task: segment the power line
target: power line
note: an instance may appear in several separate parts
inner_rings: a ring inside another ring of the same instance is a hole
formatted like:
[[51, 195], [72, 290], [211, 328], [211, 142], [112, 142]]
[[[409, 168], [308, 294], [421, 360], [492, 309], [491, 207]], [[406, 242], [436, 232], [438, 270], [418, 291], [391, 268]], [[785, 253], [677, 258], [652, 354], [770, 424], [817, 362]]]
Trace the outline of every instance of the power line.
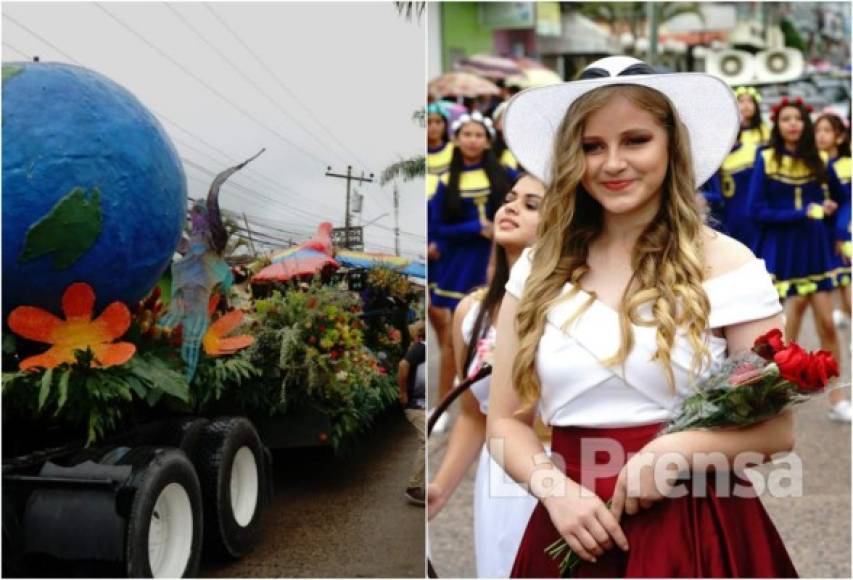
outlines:
[[369, 165], [359, 158], [360, 157], [340, 141], [333, 132], [328, 129], [314, 114], [311, 109], [301, 102], [294, 92], [285, 85], [281, 80], [260, 57], [255, 51], [248, 46], [231, 26], [207, 3], [202, 3], [205, 7], [231, 34], [256, 61], [296, 103], [300, 105], [303, 109], [317, 125], [325, 131], [327, 135], [363, 167], [367, 168]]
[[32, 55], [29, 55], [11, 45], [4, 41], [2, 45], [21, 55], [22, 57], [26, 59], [30, 59]]
[[[164, 5], [188, 28], [203, 42], [215, 52], [236, 72], [262, 95], [288, 119], [294, 123], [319, 144], [323, 149], [327, 146], [322, 142], [310, 131], [301, 124], [297, 118], [293, 116], [284, 108], [259, 85], [253, 80], [223, 52], [213, 43], [211, 42], [179, 12], [169, 4], [164, 2]], [[330, 152], [337, 157], [344, 162], [345, 159], [334, 151]]]
[[54, 45], [8, 14], [4, 13], [2, 17], [9, 20], [27, 32], [32, 36], [41, 41], [61, 55], [72, 62], [80, 66], [84, 66], [78, 60], [72, 57]]
[[265, 124], [250, 113], [235, 103], [217, 89], [199, 77], [185, 66], [176, 60], [103, 6], [100, 2], [93, 5], [101, 10], [117, 23], [167, 60], [180, 69], [188, 76], [206, 88], [219, 98], [230, 105], [261, 128], [302, 153], [321, 164], [327, 164], [324, 160], [296, 144], [276, 130]]
[[[174, 126], [223, 156], [231, 164], [236, 163], [233, 157], [182, 126], [159, 111], [151, 107], [152, 112], [159, 118]], [[7, 18], [32, 36], [51, 48], [70, 61], [80, 66], [84, 66], [81, 62], [8, 14], [4, 14], [3, 17]], [[294, 203], [298, 203], [299, 193], [291, 190], [287, 186], [276, 181], [272, 178], [252, 168], [247, 168], [248, 175], [257, 175], [264, 178], [268, 183], [277, 188], [292, 192], [297, 198]], [[325, 211], [330, 213], [334, 210], [324, 205], [320, 205]], [[22, 50], [18, 52], [25, 54]]]
[[[235, 163], [233, 157], [216, 146], [210, 143], [193, 132], [185, 128], [156, 109], [150, 108], [158, 117], [191, 137], [216, 152], [224, 158], [228, 159], [228, 163]], [[72, 56], [13, 17], [7, 14], [3, 14], [3, 18], [6, 18], [23, 30], [71, 62], [79, 66], [84, 66], [80, 61]], [[245, 186], [240, 186], [246, 193], [250, 195], [254, 194], [262, 199], [279, 206], [286, 211], [300, 213], [309, 217], [307, 219], [318, 219], [324, 221], [328, 221], [327, 217], [291, 207], [282, 205], [280, 201], [273, 199]], [[288, 191], [292, 191], [285, 185], [277, 182], [268, 176], [254, 169], [248, 168], [247, 174], [243, 177], [258, 175], [257, 179], [259, 184], [261, 177], [277, 188], [281, 188]], [[105, 12], [121, 25], [154, 49], [163, 56], [162, 51], [152, 45], [148, 41], [115, 17], [104, 8], [96, 4], [101, 10]], [[189, 166], [210, 176], [214, 176], [218, 173], [211, 170], [182, 156], [181, 160], [189, 165]], [[7, 42], [3, 41], [4, 45], [26, 58], [30, 58], [30, 55]], [[188, 178], [192, 179], [200, 183], [206, 183], [202, 180], [188, 174]], [[183, 68], [180, 64], [173, 61], [168, 55], [163, 55], [169, 60], [176, 64], [179, 68]], [[212, 156], [201, 153], [212, 160]], [[387, 249], [392, 249], [388, 246], [380, 246]], [[200, 152], [197, 148], [193, 148], [196, 152]], [[249, 201], [258, 201], [251, 198]], [[295, 235], [307, 235], [299, 233]], [[296, 191], [292, 193], [299, 195]], [[184, 142], [183, 146], [188, 146]], [[250, 52], [252, 50], [246, 47]], [[375, 226], [385, 229], [381, 226]], [[270, 73], [275, 77], [274, 73]], [[236, 185], [232, 183], [231, 186]]]
[[[270, 204], [279, 205], [281, 209], [291, 212], [301, 213], [310, 219], [315, 219], [326, 220], [324, 216], [293, 207], [284, 205], [283, 206], [282, 202], [243, 185], [238, 182], [231, 180], [222, 186], [236, 189], [250, 195], [254, 194], [259, 199], [254, 199], [249, 201], [264, 201]], [[212, 177], [216, 176], [218, 172], [212, 170], [185, 157], [179, 158], [187, 165]]]

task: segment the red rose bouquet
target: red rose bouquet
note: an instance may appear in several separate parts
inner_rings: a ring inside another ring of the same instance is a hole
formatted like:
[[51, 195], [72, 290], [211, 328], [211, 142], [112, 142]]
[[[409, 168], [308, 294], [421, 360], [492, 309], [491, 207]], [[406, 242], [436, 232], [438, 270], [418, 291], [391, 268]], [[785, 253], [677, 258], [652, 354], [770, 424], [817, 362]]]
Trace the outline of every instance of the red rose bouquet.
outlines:
[[667, 433], [689, 430], [747, 426], [772, 417], [794, 404], [805, 401], [811, 396], [823, 392], [830, 379], [839, 375], [838, 363], [829, 352], [821, 350], [810, 353], [794, 342], [784, 345], [780, 331], [775, 329], [758, 338], [750, 352], [730, 357], [714, 372], [697, 384], [696, 393], [685, 399], [676, 416], [662, 432]]
[[[662, 434], [691, 430], [737, 427], [744, 427], [776, 416], [789, 406], [805, 401], [810, 397], [823, 392], [831, 378], [839, 376], [838, 363], [829, 352], [821, 350], [810, 353], [794, 342], [784, 345], [781, 330], [774, 329], [758, 338], [749, 352], [729, 357], [713, 372], [696, 385], [696, 392], [684, 400], [676, 415], [663, 430]], [[570, 549], [564, 539], [560, 538], [546, 549], [546, 554], [553, 559], [561, 559], [560, 568], [561, 577], [570, 577], [571, 570], [580, 562], [580, 558]]]

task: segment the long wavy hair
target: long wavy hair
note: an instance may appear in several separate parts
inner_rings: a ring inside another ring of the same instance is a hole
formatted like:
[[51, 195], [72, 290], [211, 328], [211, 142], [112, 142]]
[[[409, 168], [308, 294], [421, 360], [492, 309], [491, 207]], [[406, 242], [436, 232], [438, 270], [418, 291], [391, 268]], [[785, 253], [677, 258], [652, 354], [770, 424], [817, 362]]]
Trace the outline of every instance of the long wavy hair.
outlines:
[[[448, 222], [457, 222], [463, 218], [463, 204], [459, 189], [461, 175], [465, 166], [460, 147], [455, 147], [452, 156], [448, 172], [448, 182], [442, 212], [443, 219]], [[489, 147], [484, 150], [482, 158], [482, 167], [490, 183], [490, 190], [487, 207], [487, 214], [490, 220], [493, 216], [502, 203], [505, 196], [510, 187], [509, 179], [506, 172], [499, 163], [492, 149]], [[487, 130], [486, 135], [491, 146], [491, 141]], [[461, 131], [462, 125], [456, 131], [455, 136]]]
[[[633, 325], [656, 328], [656, 352], [652, 359], [662, 365], [670, 388], [674, 390], [674, 376], [671, 366], [671, 351], [679, 328], [685, 332], [694, 353], [691, 366], [694, 376], [711, 358], [703, 337], [709, 320], [710, 302], [702, 286], [703, 272], [702, 219], [695, 203], [696, 187], [692, 166], [688, 133], [668, 99], [655, 90], [635, 85], [621, 85], [600, 88], [585, 94], [572, 104], [559, 127], [553, 150], [553, 179], [547, 186], [542, 207], [537, 241], [533, 248], [532, 268], [519, 303], [516, 320], [520, 347], [513, 365], [514, 385], [521, 399], [530, 404], [539, 398], [540, 384], [535, 365], [537, 347], [544, 330], [546, 313], [560, 300], [569, 299], [580, 291], [580, 280], [589, 271], [588, 250], [590, 243], [602, 232], [603, 208], [584, 189], [581, 182], [585, 172], [585, 156], [581, 143], [586, 120], [617, 94], [627, 98], [638, 107], [648, 112], [666, 129], [668, 137], [668, 168], [662, 187], [660, 210], [638, 238], [632, 253], [633, 274], [622, 296], [619, 310], [620, 342], [617, 352], [604, 363], [610, 365], [623, 364], [634, 347]], [[652, 320], [641, 319], [640, 306], [651, 305]], [[594, 293], [572, 319], [577, 318], [596, 299]], [[569, 293], [561, 297], [561, 290], [567, 281], [573, 285]]]
[[821, 156], [816, 144], [813, 124], [810, 118], [810, 114], [805, 105], [792, 102], [780, 108], [776, 113], [769, 141], [769, 147], [773, 149], [773, 156], [777, 165], [781, 164], [782, 158], [786, 151], [785, 144], [779, 128], [778, 119], [784, 109], [791, 108], [798, 110], [803, 122], [803, 129], [793, 154], [804, 162], [811, 174], [818, 183], [827, 183], [828, 178], [826, 166]]

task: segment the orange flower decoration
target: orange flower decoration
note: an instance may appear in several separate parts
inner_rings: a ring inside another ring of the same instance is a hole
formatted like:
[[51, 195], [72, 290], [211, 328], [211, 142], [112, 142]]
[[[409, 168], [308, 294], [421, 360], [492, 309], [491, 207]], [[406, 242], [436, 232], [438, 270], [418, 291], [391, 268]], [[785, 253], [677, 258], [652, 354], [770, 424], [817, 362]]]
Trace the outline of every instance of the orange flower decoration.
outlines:
[[[210, 325], [203, 339], [203, 346], [207, 355], [214, 356], [230, 355], [241, 349], [248, 347], [254, 342], [254, 338], [248, 335], [226, 338], [228, 334], [235, 330], [241, 323], [245, 313], [237, 309], [222, 316]], [[220, 295], [216, 294], [211, 297], [209, 304], [209, 314], [213, 314], [219, 301]]]
[[129, 342], [111, 343], [128, 331], [131, 320], [129, 309], [121, 302], [113, 302], [93, 321], [92, 314], [95, 302], [95, 295], [91, 286], [85, 283], [75, 283], [67, 288], [62, 298], [62, 307], [65, 317], [64, 321], [47, 311], [37, 307], [23, 306], [15, 308], [9, 316], [8, 323], [12, 331], [26, 339], [51, 344], [51, 348], [42, 354], [27, 358], [20, 363], [20, 370], [28, 370], [40, 367], [48, 369], [67, 363], [75, 363], [74, 351], [91, 349], [94, 354], [93, 366], [106, 367], [125, 363], [135, 354], [136, 346]]

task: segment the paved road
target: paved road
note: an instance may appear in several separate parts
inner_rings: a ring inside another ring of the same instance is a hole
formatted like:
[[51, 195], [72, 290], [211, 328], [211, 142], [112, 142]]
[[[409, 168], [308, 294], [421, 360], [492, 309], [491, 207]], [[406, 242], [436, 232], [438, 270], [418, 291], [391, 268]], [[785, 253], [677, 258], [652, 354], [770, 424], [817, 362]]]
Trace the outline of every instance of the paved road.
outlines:
[[[806, 403], [796, 409], [796, 452], [803, 461], [803, 496], [794, 498], [774, 498], [764, 493], [762, 500], [781, 535], [801, 577], [851, 578], [850, 492], [851, 488], [851, 426], [828, 421], [826, 417], [827, 403], [819, 400]], [[430, 549], [438, 574], [444, 577], [475, 577], [472, 530], [473, 518], [472, 496], [475, 466], [442, 512], [429, 526]], [[429, 444], [429, 468], [433, 473], [440, 463], [447, 437], [447, 433], [434, 436]], [[805, 321], [799, 342], [808, 350], [820, 347], [810, 318]], [[437, 375], [436, 351], [430, 349], [430, 400], [436, 400], [434, 380]], [[849, 380], [851, 371], [849, 350], [845, 350], [842, 363], [842, 376]], [[850, 332], [841, 332], [841, 344], [850, 345]]]
[[203, 565], [201, 576], [235, 577], [424, 577], [424, 508], [407, 504], [404, 492], [418, 441], [414, 429], [396, 408], [383, 418], [350, 456], [338, 458], [322, 449], [282, 452], [275, 455], [276, 493], [273, 504], [267, 509], [263, 542], [253, 553], [237, 562]]

